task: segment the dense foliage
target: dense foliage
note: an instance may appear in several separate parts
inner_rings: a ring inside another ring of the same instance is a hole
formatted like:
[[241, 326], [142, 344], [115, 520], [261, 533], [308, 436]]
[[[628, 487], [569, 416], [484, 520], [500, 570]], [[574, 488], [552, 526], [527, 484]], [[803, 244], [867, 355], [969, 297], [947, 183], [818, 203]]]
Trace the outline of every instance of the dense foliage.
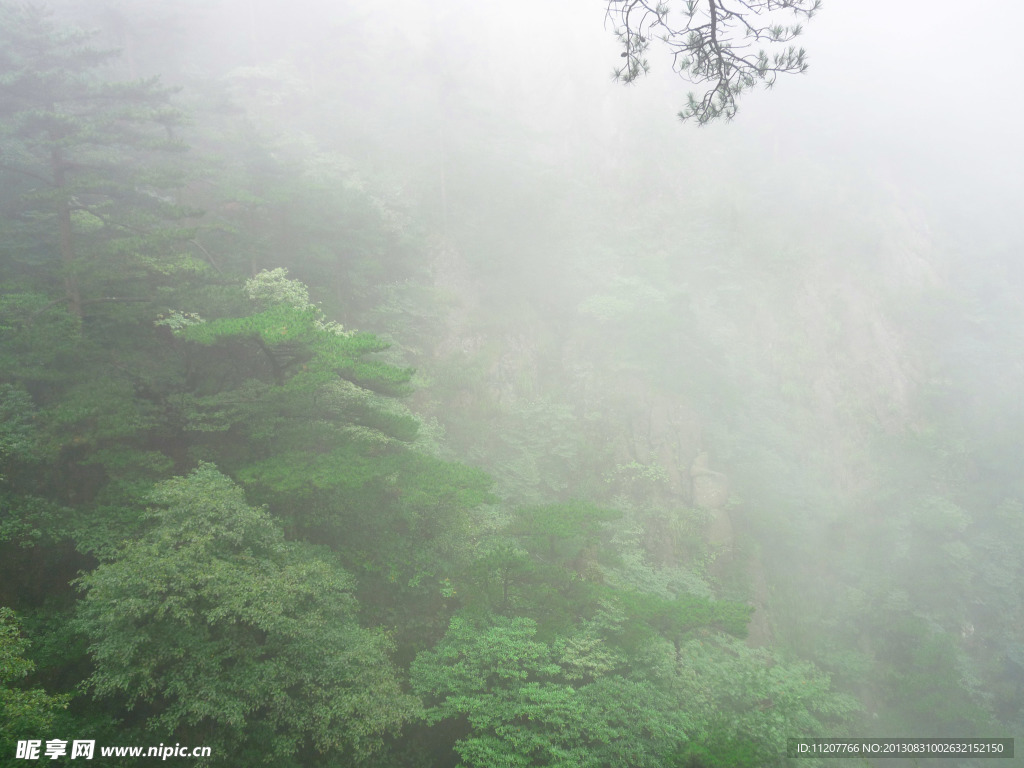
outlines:
[[[263, 4], [252, 4], [252, 27], [213, 46], [190, 41], [210, 14], [240, 12], [233, 2], [159, 10], [63, 2], [59, 15], [0, 0], [0, 763], [11, 760], [19, 739], [96, 739], [98, 744], [209, 745], [208, 765], [611, 768], [784, 766], [786, 738], [833, 735], [989, 735], [1020, 723], [1024, 692], [1021, 479], [1013, 463], [1022, 431], [1012, 390], [987, 399], [963, 364], [998, 366], [1015, 351], [1013, 278], [961, 289], [973, 323], [951, 322], [939, 284], [915, 293], [897, 334], [891, 297], [847, 257], [886, 215], [880, 206], [827, 235], [812, 226], [793, 232], [736, 201], [740, 160], [699, 191], [679, 189], [675, 178], [709, 172], [701, 155], [662, 163], [659, 195], [629, 170], [598, 168], [581, 152], [554, 174], [526, 140], [481, 115], [464, 115], [464, 141], [426, 148], [354, 81], [317, 77], [337, 56], [334, 38], [303, 52]], [[420, 125], [446, 127], [415, 73], [403, 72], [404, 106]], [[371, 62], [373, 25], [347, 19], [351, 61]], [[736, 86], [691, 113], [729, 115]], [[512, 169], [495, 160], [495, 147], [524, 159]], [[793, 197], [821, 198], [826, 181]], [[885, 251], [862, 270], [884, 272]], [[455, 65], [435, 39], [439, 67]], [[622, 33], [634, 52], [640, 27]], [[796, 52], [779, 68], [801, 68]]]

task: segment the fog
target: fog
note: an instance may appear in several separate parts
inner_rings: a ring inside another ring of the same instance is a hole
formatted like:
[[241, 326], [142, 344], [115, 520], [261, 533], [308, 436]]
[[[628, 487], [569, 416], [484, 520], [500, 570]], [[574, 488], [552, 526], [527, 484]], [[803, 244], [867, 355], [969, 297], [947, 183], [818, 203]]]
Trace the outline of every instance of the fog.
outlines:
[[826, 143], [820, 150], [832, 156], [855, 155], [859, 163], [890, 170], [902, 188], [934, 196], [944, 215], [958, 212], [986, 218], [985, 227], [1013, 228], [1015, 200], [1020, 200], [1021, 153], [1014, 150], [1015, 123], [1020, 119], [1020, 108], [1005, 87], [1017, 59], [1014, 39], [1021, 22], [1021, 8], [1010, 3], [1002, 4], [981, 23], [979, 33], [964, 13], [964, 6], [952, 3], [859, 4], [855, 7], [827, 6], [808, 28], [803, 42], [814, 54], [814, 72], [780, 90], [776, 104], [769, 98], [760, 99], [757, 108], [771, 108], [774, 120], [797, 118], [780, 126], [782, 134], [813, 135]]
[[[601, 766], [915, 765], [924, 752], [937, 766], [1008, 765], [1024, 719], [1024, 356], [1024, 160], [1017, 78], [1024, 7], [1006, 0], [977, 7], [946, 1], [826, 0], [797, 38], [810, 67], [739, 95], [736, 118], [699, 125], [678, 115], [706, 87], [680, 78], [662, 41], [650, 39], [648, 75], [623, 85], [615, 19], [598, 0], [349, 3], [320, 0], [54, 0], [50, 15], [0, 0], [0, 659], [0, 749], [27, 758], [56, 739], [210, 747], [188, 765]], [[859, 744], [840, 761], [795, 756], [793, 739], [821, 739], [906, 741], [886, 760]], [[687, 3], [669, 0], [679, 24]]]

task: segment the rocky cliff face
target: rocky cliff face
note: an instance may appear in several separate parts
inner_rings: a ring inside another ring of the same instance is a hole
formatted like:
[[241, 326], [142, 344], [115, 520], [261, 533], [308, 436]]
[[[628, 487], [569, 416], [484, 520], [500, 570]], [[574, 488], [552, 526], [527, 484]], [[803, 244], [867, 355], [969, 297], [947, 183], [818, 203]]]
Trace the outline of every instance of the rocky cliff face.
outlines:
[[[554, 271], [542, 297], [529, 292], [545, 281], [537, 275], [502, 298], [500, 312], [492, 302], [495, 291], [453, 245], [442, 250], [435, 271], [435, 287], [447, 304], [447, 328], [420, 366], [427, 376], [450, 384], [426, 404], [477, 462], [506, 479], [509, 499], [611, 497], [628, 491], [659, 510], [704, 510], [706, 549], [718, 553], [720, 572], [744, 539], [773, 549], [792, 525], [813, 537], [833, 524], [835, 515], [818, 502], [824, 495], [851, 503], [870, 494], [878, 476], [872, 441], [877, 432], [897, 434], [915, 428], [917, 388], [927, 375], [907, 338], [907, 316], [921, 297], [942, 287], [926, 227], [903, 206], [892, 205], [885, 215], [864, 225], [852, 212], [844, 228], [826, 231], [814, 224], [798, 236], [767, 229], [761, 257], [738, 252], [755, 233], [720, 232], [712, 220], [690, 226], [691, 245], [674, 253], [667, 248], [633, 271], [624, 254], [618, 261], [606, 253], [588, 269]], [[773, 569], [790, 566], [772, 550], [762, 559], [746, 544], [746, 589], [757, 608], [751, 642], [772, 642], [769, 596]], [[664, 529], [648, 535], [652, 559], [665, 564], [679, 557]], [[719, 257], [695, 252], [693, 242], [721, 251]], [[731, 228], [756, 226], [756, 217]], [[814, 568], [829, 568], [827, 557]]]

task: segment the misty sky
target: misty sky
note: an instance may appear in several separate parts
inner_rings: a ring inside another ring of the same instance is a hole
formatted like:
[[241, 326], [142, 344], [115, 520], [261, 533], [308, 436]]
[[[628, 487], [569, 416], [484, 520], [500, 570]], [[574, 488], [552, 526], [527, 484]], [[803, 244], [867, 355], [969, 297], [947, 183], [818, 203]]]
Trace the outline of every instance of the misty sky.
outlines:
[[[1024, 157], [1019, 140], [1022, 107], [1017, 73], [1023, 58], [1018, 33], [1024, 26], [1024, 4], [1009, 0], [976, 6], [950, 0], [830, 0], [808, 25], [801, 41], [810, 53], [811, 69], [804, 77], [782, 77], [773, 92], [747, 95], [734, 125], [709, 127], [705, 131], [731, 131], [782, 152], [823, 153], [831, 160], [845, 157], [860, 167], [867, 163], [888, 181], [905, 188], [919, 186], [921, 194], [937, 195], [939, 203], [973, 209], [983, 197], [983, 206], [969, 214], [1014, 224], [1021, 199]], [[631, 89], [614, 86], [608, 75], [618, 61], [611, 33], [603, 27], [602, 2], [569, 2], [540, 14], [526, 11], [519, 3], [447, 4], [439, 17], [436, 5], [409, 4], [403, 25], [414, 38], [416, 24], [449, 26], [453, 46], [471, 40], [469, 54], [484, 52], [506, 65], [469, 79], [486, 82], [488, 76], [520, 85], [507, 94], [510, 112], [538, 111], [526, 119], [556, 130], [580, 130], [571, 121], [601, 122], [606, 130], [643, 101], [645, 118], [671, 121], [686, 97], [687, 84], [664, 74], [667, 61], [652, 50], [653, 74]], [[676, 126], [678, 142], [694, 141], [695, 126]]]
[[1011, 0], [974, 6], [960, 2], [916, 0], [859, 0], [855, 2], [829, 2], [808, 27], [804, 41], [811, 54], [812, 69], [804, 78], [789, 78], [771, 97], [748, 105], [751, 122], [770, 112], [775, 129], [799, 135], [813, 132], [831, 152], [841, 152], [849, 142], [852, 150], [898, 167], [905, 177], [919, 176], [929, 188], [938, 184], [950, 198], [970, 207], [980, 195], [1000, 218], [1019, 210], [1024, 160], [1019, 138], [1022, 108], [1017, 73], [1024, 60], [1019, 37], [1024, 24], [1024, 6]]
[[[1024, 4], [1008, 0], [976, 6], [950, 0], [826, 0], [824, 8], [808, 25], [801, 42], [810, 52], [811, 69], [806, 75], [782, 77], [773, 92], [746, 95], [733, 125], [714, 125], [702, 131], [735, 133], [756, 146], [799, 155], [821, 153], [831, 163], [844, 158], [857, 167], [871, 166], [881, 179], [907, 191], [995, 226], [1015, 226], [1023, 191], [1024, 156], [1019, 139], [1022, 111], [1018, 70], [1024, 59], [1018, 36], [1024, 25]], [[544, 13], [526, 10], [520, 3], [401, 3], [374, 9], [374, 15], [400, 12], [405, 18], [393, 24], [415, 42], [424, 26], [442, 29], [467, 62], [481, 55], [491, 61], [486, 71], [458, 70], [446, 74], [475, 87], [497, 87], [510, 113], [539, 128], [593, 137], [615, 133], [625, 114], [642, 113], [643, 119], [670, 122], [685, 99], [688, 84], [665, 73], [668, 60], [651, 50], [652, 76], [629, 89], [613, 84], [608, 74], [619, 61], [611, 31], [603, 26], [603, 4], [598, 0], [577, 0], [545, 7]], [[697, 127], [675, 125], [678, 142], [716, 141], [695, 135]]]

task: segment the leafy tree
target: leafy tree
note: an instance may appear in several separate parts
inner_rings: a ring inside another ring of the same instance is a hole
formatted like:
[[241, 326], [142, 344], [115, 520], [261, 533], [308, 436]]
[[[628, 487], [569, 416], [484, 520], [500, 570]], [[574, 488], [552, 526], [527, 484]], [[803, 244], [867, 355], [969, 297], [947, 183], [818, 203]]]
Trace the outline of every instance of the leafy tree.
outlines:
[[[50, 294], [37, 290], [14, 291], [0, 299], [0, 366], [3, 370], [0, 397], [6, 405], [4, 417], [10, 444], [0, 457], [0, 492], [10, 500], [0, 513], [0, 527], [8, 532], [38, 530], [33, 520], [44, 506], [51, 508], [44, 538], [52, 544], [70, 537], [91, 551], [106, 545], [100, 532], [107, 528], [107, 514], [97, 514], [97, 507], [106, 505], [117, 518], [113, 537], [124, 535], [123, 526], [138, 514], [121, 514], [171, 468], [172, 460], [167, 454], [177, 447], [169, 434], [160, 397], [176, 378], [175, 359], [152, 356], [157, 329], [131, 320], [121, 312], [106, 313], [104, 318], [93, 317], [85, 325], [63, 306], [54, 306]], [[16, 568], [10, 578], [21, 578]]]
[[741, 642], [724, 635], [693, 637], [683, 645], [673, 677], [674, 693], [693, 715], [695, 743], [686, 752], [705, 759], [705, 765], [747, 768], [775, 764], [785, 752], [787, 738], [835, 733], [860, 707], [852, 697], [831, 690], [830, 677], [807, 662], [785, 663], [768, 649], [751, 649]]
[[674, 644], [677, 659], [681, 659], [684, 643], [699, 630], [705, 632], [710, 628], [740, 638], [745, 638], [753, 607], [742, 603], [712, 600], [705, 597], [686, 594], [679, 595], [672, 599], [666, 599], [655, 594], [635, 593], [626, 595], [627, 612], [631, 619], [631, 633], [644, 633], [650, 629]]
[[505, 616], [528, 615], [537, 622], [545, 635], [562, 630], [591, 615], [608, 591], [602, 586], [604, 570], [615, 561], [615, 556], [607, 546], [607, 523], [620, 517], [620, 513], [584, 502], [574, 502], [526, 507], [514, 511], [505, 529], [485, 539], [467, 576], [470, 585], [463, 603], [477, 610], [491, 611]]
[[13, 611], [8, 608], [0, 608], [0, 755], [13, 756], [16, 742], [19, 738], [39, 738], [51, 725], [57, 713], [67, 707], [70, 697], [66, 695], [51, 696], [39, 688], [26, 689], [15, 686], [33, 671], [35, 665], [24, 657], [29, 645], [28, 639], [21, 637], [19, 623]]
[[[8, 384], [0, 384], [0, 470], [8, 460], [30, 456], [35, 452], [37, 440], [33, 423], [36, 413], [35, 405], [26, 391]], [[0, 480], [4, 478], [0, 471]]]
[[709, 83], [710, 87], [699, 99], [692, 91], [688, 96], [688, 104], [678, 115], [683, 121], [694, 119], [700, 126], [719, 118], [732, 119], [737, 112], [736, 98], [760, 82], [771, 88], [780, 74], [805, 72], [807, 67], [805, 49], [789, 46], [770, 54], [763, 46], [779, 46], [790, 42], [802, 32], [801, 24], [779, 24], [773, 15], [780, 11], [789, 11], [797, 18], [809, 18], [821, 7], [821, 0], [683, 0], [678, 15], [685, 17], [681, 24], [670, 18], [673, 4], [667, 0], [608, 0], [607, 18], [613, 21], [625, 63], [615, 71], [615, 78], [629, 84], [650, 70], [646, 55], [652, 39], [659, 38], [670, 51], [673, 68], [680, 76], [696, 84]]
[[287, 542], [267, 512], [247, 506], [241, 490], [208, 463], [191, 474], [161, 483], [152, 494], [154, 527], [140, 540], [127, 545], [117, 558], [79, 580], [86, 595], [79, 608], [77, 626], [88, 637], [96, 668], [87, 685], [98, 696], [117, 696], [155, 731], [172, 733], [184, 743], [210, 744], [220, 754], [234, 753], [242, 763], [293, 765], [330, 753], [357, 759], [373, 752], [385, 732], [396, 730], [414, 709], [403, 693], [388, 656], [390, 642], [384, 634], [357, 625], [353, 578], [333, 563], [330, 555], [307, 545]]
[[790, 737], [828, 733], [858, 708], [850, 697], [832, 692], [828, 677], [808, 663], [787, 664], [765, 649], [751, 649], [727, 635], [708, 632], [687, 639], [680, 654], [667, 641], [654, 639], [627, 649], [619, 639], [632, 628], [626, 613], [610, 604], [571, 631], [547, 643], [538, 637], [538, 625], [529, 618], [455, 616], [442, 642], [417, 657], [411, 670], [413, 689], [426, 699], [425, 719], [432, 724], [448, 721], [463, 766], [508, 765], [595, 766], [694, 765], [751, 767], [776, 764]]
[[586, 635], [555, 646], [534, 639], [538, 628], [533, 620], [496, 618], [483, 624], [456, 617], [443, 641], [434, 649], [420, 654], [412, 666], [412, 686], [429, 703], [424, 715], [429, 723], [465, 719], [470, 733], [456, 741], [455, 748], [466, 768], [473, 766], [555, 766], [577, 768], [662, 766], [666, 755], [685, 740], [684, 731], [689, 720], [662, 691], [645, 681], [616, 674], [622, 661], [598, 643], [586, 642]]

